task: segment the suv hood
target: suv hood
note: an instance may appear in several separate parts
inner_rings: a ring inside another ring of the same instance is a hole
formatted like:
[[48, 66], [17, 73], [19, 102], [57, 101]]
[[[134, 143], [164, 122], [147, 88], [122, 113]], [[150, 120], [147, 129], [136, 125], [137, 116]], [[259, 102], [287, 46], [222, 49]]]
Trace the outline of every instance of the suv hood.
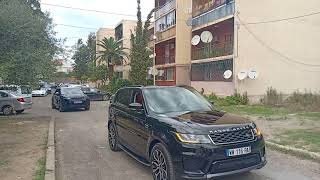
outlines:
[[186, 112], [182, 114], [181, 113], [177, 114], [172, 114], [162, 115], [162, 117], [167, 117], [164, 119], [171, 119], [170, 123], [173, 128], [175, 128], [177, 132], [183, 133], [206, 134], [212, 133], [216, 130], [220, 130], [234, 128], [245, 127], [251, 124], [252, 121], [242, 117], [219, 111], [213, 110], [215, 111], [199, 112]]

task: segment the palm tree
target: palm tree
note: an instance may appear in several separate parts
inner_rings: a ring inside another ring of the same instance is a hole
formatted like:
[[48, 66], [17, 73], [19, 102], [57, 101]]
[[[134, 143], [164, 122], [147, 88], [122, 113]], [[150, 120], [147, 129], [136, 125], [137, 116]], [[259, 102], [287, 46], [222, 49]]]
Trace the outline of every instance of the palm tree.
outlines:
[[113, 73], [113, 64], [124, 64], [125, 62], [125, 57], [128, 57], [128, 54], [123, 50], [127, 49], [123, 47], [121, 43], [122, 42], [116, 41], [113, 37], [107, 38], [106, 37], [98, 43], [98, 47], [99, 46], [103, 48], [103, 50], [98, 52], [99, 56], [96, 58], [102, 61], [106, 62], [107, 66], [109, 69], [109, 79], [112, 77]]

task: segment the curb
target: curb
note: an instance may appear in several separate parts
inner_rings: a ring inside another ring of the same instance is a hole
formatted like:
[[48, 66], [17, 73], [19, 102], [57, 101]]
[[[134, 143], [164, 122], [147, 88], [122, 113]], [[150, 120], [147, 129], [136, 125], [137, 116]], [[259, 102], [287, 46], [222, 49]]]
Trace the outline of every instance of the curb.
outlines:
[[307, 157], [305, 158], [311, 159], [317, 162], [320, 162], [320, 155], [319, 153], [311, 152], [306, 150], [300, 149], [294, 147], [286, 146], [275, 143], [268, 141], [266, 141], [266, 145], [271, 148], [284, 152], [287, 152], [297, 156]]
[[55, 180], [55, 150], [54, 133], [54, 128], [55, 124], [54, 117], [52, 117], [49, 123], [48, 137], [47, 146], [46, 160], [45, 175], [45, 180]]

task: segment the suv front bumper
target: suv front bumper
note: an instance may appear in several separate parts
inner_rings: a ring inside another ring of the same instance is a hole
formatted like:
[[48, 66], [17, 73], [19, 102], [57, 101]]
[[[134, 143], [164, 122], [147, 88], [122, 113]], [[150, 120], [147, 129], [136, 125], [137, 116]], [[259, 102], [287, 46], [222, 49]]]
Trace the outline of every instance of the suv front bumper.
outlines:
[[[266, 165], [265, 143], [263, 138], [250, 142], [235, 144], [219, 146], [211, 145], [200, 145], [184, 144], [180, 144], [177, 154], [179, 158], [176, 158], [175, 164], [179, 173], [177, 178], [190, 179], [205, 179], [247, 172], [256, 169], [260, 169]], [[225, 154], [226, 149], [231, 149], [245, 147], [249, 146], [251, 147], [251, 153], [249, 154], [233, 157], [229, 157]]]

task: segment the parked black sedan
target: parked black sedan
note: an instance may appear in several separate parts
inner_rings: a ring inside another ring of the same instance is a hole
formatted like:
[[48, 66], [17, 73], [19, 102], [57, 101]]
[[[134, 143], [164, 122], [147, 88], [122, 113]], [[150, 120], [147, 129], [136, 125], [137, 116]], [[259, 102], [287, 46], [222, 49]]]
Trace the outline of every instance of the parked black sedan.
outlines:
[[95, 88], [83, 87], [81, 87], [81, 89], [85, 95], [86, 94], [90, 99], [90, 100], [97, 101], [106, 101], [110, 99], [111, 95], [111, 94], [107, 92], [103, 92]]
[[84, 108], [82, 109], [89, 110], [90, 108], [90, 98], [82, 92], [80, 88], [76, 87], [63, 87], [57, 89], [52, 97], [52, 109], [59, 109], [60, 112], [67, 111], [65, 110], [72, 109], [79, 109]]

